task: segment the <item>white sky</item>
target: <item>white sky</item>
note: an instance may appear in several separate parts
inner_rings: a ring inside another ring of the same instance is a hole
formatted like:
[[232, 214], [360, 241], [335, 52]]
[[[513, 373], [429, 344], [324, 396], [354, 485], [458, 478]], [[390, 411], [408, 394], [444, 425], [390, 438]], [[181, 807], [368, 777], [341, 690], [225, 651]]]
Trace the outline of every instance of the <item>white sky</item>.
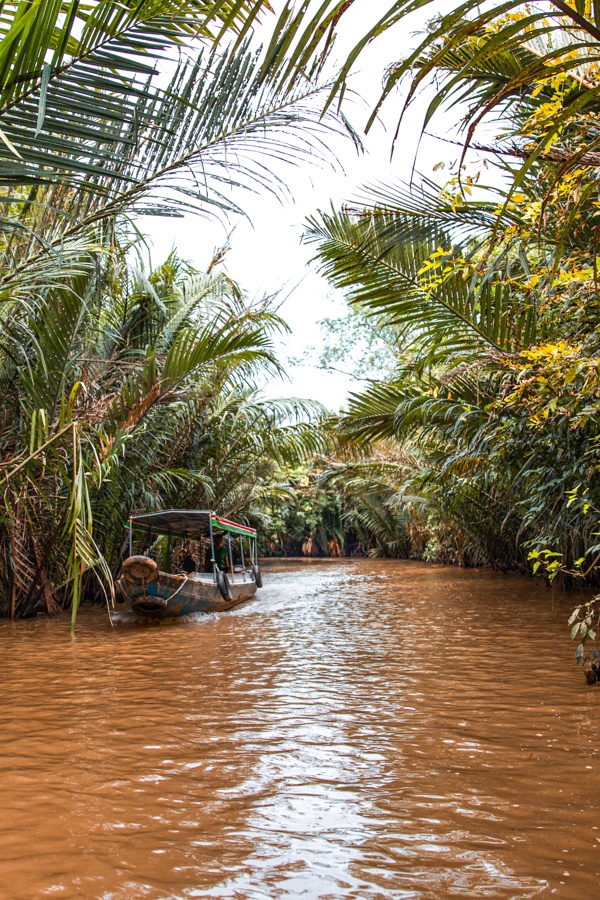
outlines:
[[[182, 257], [205, 270], [216, 247], [222, 246], [234, 227], [225, 263], [226, 272], [253, 296], [280, 291], [286, 298], [280, 312], [293, 331], [281, 344], [281, 358], [299, 357], [308, 346], [319, 346], [323, 339], [317, 321], [326, 317], [343, 315], [346, 309], [344, 297], [331, 289], [309, 264], [312, 248], [299, 244], [307, 215], [353, 199], [365, 183], [409, 180], [426, 102], [414, 104], [404, 121], [393, 159], [390, 164], [391, 141], [401, 103], [398, 95], [389, 99], [383, 114], [389, 128], [378, 123], [364, 139], [365, 153], [358, 155], [350, 139], [336, 138], [331, 143], [344, 168], [304, 164], [284, 170], [293, 199], [282, 203], [269, 194], [239, 196], [235, 198], [251, 219], [220, 223], [190, 215], [180, 219], [143, 218], [139, 224], [149, 239], [153, 263], [160, 264], [174, 246]], [[359, 61], [359, 68], [351, 83], [355, 91], [367, 99], [366, 106], [355, 104], [345, 110], [354, 127], [361, 133], [370, 110], [379, 93], [383, 67], [402, 56], [415, 45], [414, 31], [420, 24], [413, 17], [406, 28], [397, 27], [374, 42]], [[299, 396], [319, 400], [331, 409], [340, 409], [349, 391], [358, 386], [340, 373], [329, 373], [312, 366], [290, 366], [289, 381], [276, 380], [265, 386], [267, 396]], [[344, 24], [343, 43], [336, 51], [341, 59], [347, 47], [373, 23], [377, 8], [384, 9], [388, 4], [363, 1]], [[439, 179], [431, 170], [438, 161], [457, 158], [455, 148], [426, 136], [419, 147], [418, 168], [421, 173]], [[440, 118], [436, 123], [437, 134], [443, 133], [444, 124]]]

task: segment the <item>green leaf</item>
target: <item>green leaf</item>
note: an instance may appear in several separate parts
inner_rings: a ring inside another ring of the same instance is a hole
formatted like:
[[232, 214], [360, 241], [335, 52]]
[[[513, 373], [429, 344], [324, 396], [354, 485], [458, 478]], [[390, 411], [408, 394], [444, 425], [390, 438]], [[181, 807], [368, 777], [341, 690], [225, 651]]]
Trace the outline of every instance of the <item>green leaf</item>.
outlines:
[[[536, 313], [533, 305], [525, 303], [506, 285], [491, 283], [492, 271], [466, 282], [461, 264], [450, 266], [449, 275], [429, 286], [423, 273], [427, 263], [439, 247], [452, 247], [451, 258], [459, 263], [462, 256], [471, 254], [474, 250], [457, 242], [461, 232], [473, 245], [494, 221], [491, 203], [465, 204], [457, 211], [428, 186], [408, 194], [389, 188], [373, 189], [366, 195], [372, 209], [365, 208], [353, 215], [346, 209], [340, 213], [324, 214], [309, 219], [306, 240], [317, 245], [317, 257], [321, 270], [333, 286], [344, 291], [349, 301], [366, 307], [369, 312], [382, 316], [384, 323], [424, 333], [435, 347], [445, 346], [457, 356], [492, 350], [512, 352], [531, 343], [536, 335]], [[494, 262], [496, 269], [503, 258]]]
[[42, 75], [38, 108], [38, 113], [36, 125], [35, 137], [38, 136], [42, 128], [45, 116], [46, 108], [46, 99], [48, 86], [51, 72], [51, 67], [46, 64], [42, 68]]

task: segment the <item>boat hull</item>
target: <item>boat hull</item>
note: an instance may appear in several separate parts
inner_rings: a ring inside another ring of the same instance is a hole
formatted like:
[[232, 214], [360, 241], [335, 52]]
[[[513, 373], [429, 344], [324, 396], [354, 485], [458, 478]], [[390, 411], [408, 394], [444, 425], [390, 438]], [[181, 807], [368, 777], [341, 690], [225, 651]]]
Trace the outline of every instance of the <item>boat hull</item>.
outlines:
[[236, 607], [255, 596], [257, 589], [256, 583], [252, 580], [234, 582], [230, 584], [232, 599], [227, 601], [223, 599], [216, 584], [212, 582], [200, 580], [182, 575], [170, 575], [159, 571], [157, 579], [145, 587], [121, 576], [118, 582], [118, 587], [122, 597], [128, 604], [134, 613], [150, 618], [159, 619], [175, 618], [196, 613], [206, 613], [226, 611]]

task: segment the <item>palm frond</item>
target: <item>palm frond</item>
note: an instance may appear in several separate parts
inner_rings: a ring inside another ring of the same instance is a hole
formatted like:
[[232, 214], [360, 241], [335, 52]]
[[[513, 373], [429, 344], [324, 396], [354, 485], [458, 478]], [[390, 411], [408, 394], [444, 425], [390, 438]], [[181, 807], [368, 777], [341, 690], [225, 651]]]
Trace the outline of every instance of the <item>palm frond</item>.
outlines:
[[[333, 119], [320, 120], [320, 100], [324, 88], [304, 82], [294, 91], [278, 92], [263, 83], [258, 55], [242, 47], [232, 60], [225, 50], [202, 54], [195, 62], [181, 62], [168, 89], [138, 93], [135, 104], [135, 124], [125, 116], [111, 144], [89, 143], [73, 130], [74, 158], [68, 146], [57, 146], [46, 159], [42, 150], [35, 150], [21, 162], [0, 150], [0, 179], [16, 187], [30, 180], [51, 180], [52, 184], [34, 187], [30, 192], [9, 194], [16, 221], [23, 221], [28, 230], [14, 228], [4, 248], [4, 258], [14, 260], [2, 286], [49, 252], [55, 251], [84, 230], [100, 229], [125, 210], [130, 214], [182, 215], [185, 211], [241, 211], [235, 192], [260, 188], [278, 193], [286, 189], [282, 177], [274, 171], [273, 162], [293, 164], [309, 155], [315, 160], [319, 141], [329, 128], [346, 127]], [[35, 109], [15, 111], [14, 129], [20, 130], [24, 145], [34, 145]], [[72, 177], [68, 168], [87, 146], [96, 157], [84, 160]], [[62, 99], [57, 114], [64, 118]]]
[[[434, 210], [432, 216], [425, 207], [420, 212], [387, 206], [368, 211], [357, 217], [335, 212], [308, 219], [307, 240], [318, 244], [317, 257], [321, 269], [333, 285], [344, 290], [350, 302], [363, 305], [389, 323], [401, 325], [437, 347], [443, 344], [445, 353], [459, 357], [485, 348], [507, 353], [531, 343], [536, 333], [537, 318], [535, 307], [517, 296], [495, 276], [493, 266], [482, 276], [466, 280], [460, 265], [432, 283], [426, 274], [436, 251], [445, 250], [449, 262], [474, 251], [457, 243], [452, 231], [442, 228]], [[466, 210], [464, 229], [483, 228], [486, 210], [470, 209]], [[454, 220], [462, 218], [454, 212]]]

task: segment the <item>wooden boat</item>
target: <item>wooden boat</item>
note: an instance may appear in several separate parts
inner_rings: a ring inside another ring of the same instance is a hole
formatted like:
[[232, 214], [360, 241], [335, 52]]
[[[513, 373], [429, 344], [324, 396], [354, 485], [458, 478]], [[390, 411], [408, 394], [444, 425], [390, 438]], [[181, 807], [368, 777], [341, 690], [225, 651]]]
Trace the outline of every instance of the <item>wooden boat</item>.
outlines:
[[[181, 510], [169, 510], [129, 517], [129, 556], [123, 563], [117, 585], [122, 600], [126, 602], [134, 612], [150, 618], [172, 618], [189, 614], [229, 610], [254, 597], [262, 582], [257, 561], [257, 534], [256, 530], [220, 517], [211, 511]], [[171, 538], [180, 538], [204, 542], [211, 548], [212, 572], [179, 573], [175, 574], [160, 571], [156, 562], [148, 556], [133, 556], [134, 534], [137, 530], [148, 537], [166, 535], [168, 539], [167, 558], [170, 558]], [[215, 561], [215, 537], [218, 532], [228, 539], [229, 572], [220, 571]], [[237, 539], [240, 564], [234, 568], [232, 539]], [[245, 542], [248, 550], [245, 555]]]

